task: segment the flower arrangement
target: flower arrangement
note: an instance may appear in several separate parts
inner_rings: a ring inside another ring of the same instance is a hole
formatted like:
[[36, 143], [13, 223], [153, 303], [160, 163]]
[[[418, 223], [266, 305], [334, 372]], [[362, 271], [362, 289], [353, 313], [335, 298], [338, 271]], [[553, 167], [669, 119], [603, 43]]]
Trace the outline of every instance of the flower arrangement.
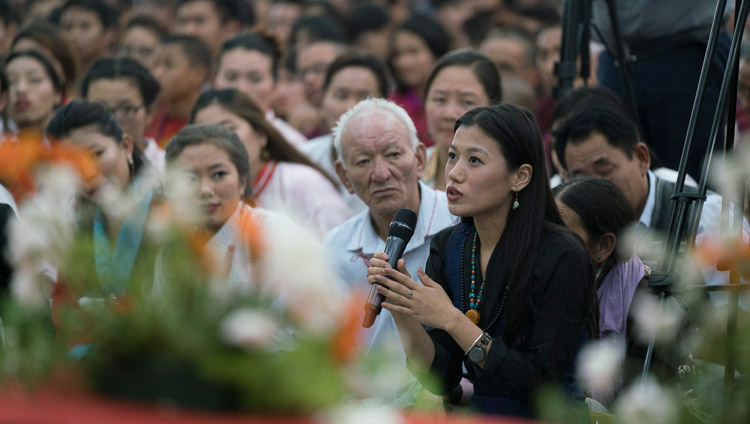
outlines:
[[[391, 374], [388, 358], [364, 354], [355, 343], [363, 303], [337, 296], [320, 252], [288, 228], [267, 234], [251, 216], [241, 220], [238, 235], [249, 247], [257, 274], [254, 289], [232, 287], [224, 283], [225, 259], [214, 257], [203, 248], [208, 238], [195, 228], [199, 215], [190, 187], [180, 180], [168, 181], [168, 199], [153, 206], [138, 254], [150, 260], [137, 261], [131, 273], [131, 283], [124, 294], [110, 295], [102, 290], [91, 262], [80, 259], [93, 257], [93, 243], [85, 228], [78, 228], [73, 201], [79, 184], [97, 170], [87, 153], [29, 142], [11, 142], [0, 145], [0, 181], [13, 188], [19, 203], [19, 220], [12, 226], [14, 275], [11, 297], [1, 305], [0, 382], [19, 381], [32, 385], [46, 381], [56, 370], [67, 369], [85, 386], [101, 394], [146, 401], [165, 400], [174, 404], [207, 409], [275, 413], [309, 413], [347, 400], [377, 396], [399, 380], [362, 385], [375, 373]], [[134, 208], [136, 193], [102, 193], [113, 214]], [[155, 284], [154, 262], [169, 276], [165, 284]], [[58, 280], [52, 313], [48, 303], [53, 281]], [[15, 156], [22, 165], [4, 169], [3, 164], [12, 164]]]

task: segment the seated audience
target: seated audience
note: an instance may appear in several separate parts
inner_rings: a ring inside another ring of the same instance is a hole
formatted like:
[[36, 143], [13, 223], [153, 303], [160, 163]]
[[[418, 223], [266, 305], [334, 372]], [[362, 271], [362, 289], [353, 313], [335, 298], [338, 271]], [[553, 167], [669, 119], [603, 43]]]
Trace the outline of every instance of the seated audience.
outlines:
[[209, 78], [211, 71], [211, 54], [207, 46], [200, 39], [190, 36], [172, 36], [163, 40], [157, 52], [153, 69], [153, 74], [159, 83], [161, 88], [160, 104], [145, 134], [149, 137], [154, 138], [160, 146], [164, 146], [171, 137], [187, 124], [193, 106], [200, 95], [204, 84]]
[[335, 181], [291, 145], [266, 119], [261, 109], [242, 93], [235, 89], [207, 91], [198, 100], [193, 110], [191, 122], [200, 125], [222, 125], [235, 132], [243, 143], [248, 153], [249, 161], [248, 185], [251, 203], [256, 206], [286, 214], [295, 219], [305, 228], [322, 240], [328, 231], [348, 218], [350, 214], [346, 205], [338, 192]]
[[[414, 233], [404, 252], [407, 268], [412, 274], [424, 266], [428, 256], [430, 242], [439, 231], [455, 222], [453, 216], [448, 212], [445, 194], [431, 188], [420, 182], [425, 166], [425, 147], [417, 138], [416, 128], [404, 109], [387, 100], [370, 98], [362, 101], [342, 116], [333, 134], [335, 149], [338, 155], [336, 169], [341, 181], [350, 193], [355, 193], [367, 205], [366, 209], [329, 232], [324, 243], [324, 251], [332, 259], [335, 271], [351, 293], [366, 299], [369, 288], [367, 281], [367, 268], [373, 255], [384, 249], [390, 223], [399, 208], [409, 208], [418, 214]], [[395, 322], [388, 311], [383, 310], [369, 329], [363, 330], [362, 338], [357, 341], [368, 349], [391, 351], [398, 347], [400, 363], [406, 367], [406, 357], [403, 353]], [[399, 405], [412, 405], [421, 388], [414, 380], [392, 396]]]
[[272, 106], [278, 77], [281, 54], [273, 39], [254, 33], [248, 33], [235, 36], [223, 44], [217, 60], [217, 69], [213, 84], [215, 89], [235, 88], [252, 99], [265, 113], [266, 117], [283, 136], [288, 141], [294, 145], [299, 145], [305, 142], [306, 138], [298, 131], [281, 119], [275, 116]]
[[425, 100], [425, 110], [428, 131], [435, 144], [427, 150], [427, 166], [423, 182], [437, 189], [445, 191], [446, 183], [445, 170], [449, 155], [449, 148], [453, 139], [456, 120], [469, 110], [479, 106], [487, 106], [500, 103], [502, 90], [499, 73], [487, 58], [476, 51], [464, 50], [447, 54], [438, 60], [427, 81]]
[[125, 133], [132, 137], [135, 144], [162, 178], [165, 174], [165, 151], [161, 149], [153, 138], [145, 137], [144, 133], [154, 113], [154, 103], [159, 93], [159, 83], [143, 65], [131, 58], [107, 58], [99, 60], [92, 65], [83, 77], [81, 84], [81, 97], [89, 101], [99, 103], [109, 110]]
[[438, 384], [427, 388], [437, 394], [447, 394], [460, 382], [465, 368], [475, 389], [469, 404], [482, 413], [532, 417], [532, 396], [541, 385], [556, 382], [569, 394], [571, 411], [587, 412], [572, 376], [578, 351], [587, 340], [594, 290], [593, 271], [583, 246], [564, 225], [550, 191], [544, 161], [541, 135], [536, 120], [529, 111], [510, 105], [474, 108], [458, 119], [447, 168], [449, 210], [462, 218], [461, 224], [443, 230], [432, 239], [426, 269], [410, 270], [401, 259], [396, 270], [389, 267], [384, 253], [379, 252], [370, 260], [369, 283], [379, 283], [378, 292], [387, 298], [382, 305], [394, 317], [412, 372], [427, 383], [426, 371], [439, 378]]

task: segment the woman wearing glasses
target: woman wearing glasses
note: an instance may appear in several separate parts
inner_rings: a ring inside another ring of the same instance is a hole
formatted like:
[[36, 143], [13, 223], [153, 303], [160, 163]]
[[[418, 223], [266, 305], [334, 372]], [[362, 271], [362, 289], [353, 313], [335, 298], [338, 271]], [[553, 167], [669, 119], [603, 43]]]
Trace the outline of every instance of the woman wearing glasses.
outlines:
[[130, 58], [119, 57], [101, 59], [95, 62], [84, 75], [80, 88], [82, 97], [86, 100], [100, 104], [109, 110], [125, 133], [132, 137], [136, 145], [160, 176], [164, 176], [165, 160], [165, 151], [159, 147], [154, 139], [145, 137], [144, 133], [153, 116], [154, 108], [154, 102], [159, 92], [159, 84], [147, 69], [137, 61]]

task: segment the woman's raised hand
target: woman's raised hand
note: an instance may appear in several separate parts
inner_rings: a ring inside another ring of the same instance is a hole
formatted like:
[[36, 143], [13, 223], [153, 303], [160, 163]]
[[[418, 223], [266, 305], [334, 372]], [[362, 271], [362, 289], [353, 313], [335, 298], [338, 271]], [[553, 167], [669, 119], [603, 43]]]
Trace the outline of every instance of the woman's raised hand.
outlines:
[[441, 286], [435, 282], [419, 267], [418, 276], [423, 285], [413, 280], [406, 269], [404, 259], [399, 259], [397, 269], [391, 268], [387, 262], [387, 254], [378, 251], [370, 260], [370, 266], [368, 270], [368, 283], [378, 283], [378, 292], [386, 297], [386, 301], [382, 303], [382, 307], [394, 313], [407, 315], [424, 325], [435, 328], [444, 329], [450, 324], [449, 319], [454, 315], [445, 312], [455, 309], [451, 301]]

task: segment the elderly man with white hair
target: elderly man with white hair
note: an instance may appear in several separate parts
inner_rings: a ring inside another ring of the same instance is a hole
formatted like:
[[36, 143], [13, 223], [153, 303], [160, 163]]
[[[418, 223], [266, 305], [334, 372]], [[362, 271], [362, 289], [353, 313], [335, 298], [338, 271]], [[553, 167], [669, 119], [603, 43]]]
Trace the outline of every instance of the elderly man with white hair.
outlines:
[[[457, 223], [456, 218], [449, 213], [445, 193], [431, 188], [420, 182], [425, 168], [426, 148], [418, 139], [415, 126], [404, 109], [385, 99], [370, 98], [362, 101], [342, 116], [333, 132], [334, 144], [337, 153], [336, 170], [344, 186], [350, 193], [354, 193], [367, 205], [367, 209], [330, 231], [324, 243], [325, 252], [333, 260], [336, 272], [351, 294], [365, 299], [370, 287], [367, 281], [369, 260], [375, 252], [384, 251], [390, 223], [399, 208], [408, 208], [418, 213], [415, 231], [403, 254], [407, 270], [415, 276], [419, 267], [424, 268], [428, 257], [432, 237], [444, 228]], [[405, 368], [406, 359], [394, 320], [384, 308], [371, 327], [362, 331], [359, 343], [366, 348], [386, 351], [395, 356]], [[421, 386], [408, 374], [407, 381], [397, 393], [383, 394], [403, 407], [413, 404]]]

